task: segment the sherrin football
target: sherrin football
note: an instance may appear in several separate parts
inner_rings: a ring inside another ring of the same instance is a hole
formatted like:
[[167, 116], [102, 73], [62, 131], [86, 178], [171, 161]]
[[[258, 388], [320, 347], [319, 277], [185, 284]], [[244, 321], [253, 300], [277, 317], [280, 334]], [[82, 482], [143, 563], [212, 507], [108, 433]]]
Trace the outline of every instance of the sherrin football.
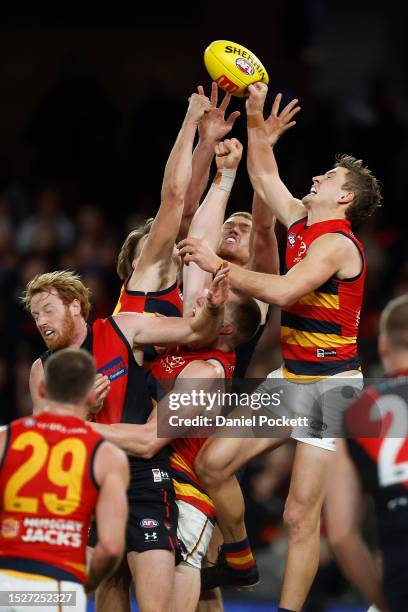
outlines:
[[263, 65], [260, 61], [253, 53], [243, 46], [233, 42], [224, 40], [218, 40], [211, 43], [206, 49], [204, 53], [204, 60], [207, 70], [211, 77], [218, 85], [221, 88], [233, 95], [239, 97], [244, 97], [247, 86], [259, 81], [269, 84], [269, 77]]

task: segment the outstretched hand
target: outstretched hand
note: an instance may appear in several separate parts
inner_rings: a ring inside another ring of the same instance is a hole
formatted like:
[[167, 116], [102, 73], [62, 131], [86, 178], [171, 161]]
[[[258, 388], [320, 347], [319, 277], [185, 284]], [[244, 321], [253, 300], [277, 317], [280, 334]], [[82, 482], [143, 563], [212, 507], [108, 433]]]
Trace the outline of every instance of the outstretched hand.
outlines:
[[[217, 106], [218, 100], [218, 85], [213, 81], [211, 88], [211, 94], [210, 98], [211, 106], [210, 110], [202, 117], [198, 127], [199, 131], [200, 140], [206, 142], [214, 143], [224, 138], [231, 130], [236, 120], [240, 115], [240, 111], [234, 111], [226, 119], [225, 114], [231, 99], [231, 94], [226, 93], [223, 98], [218, 108]], [[200, 84], [197, 89], [198, 94], [205, 97], [204, 89]]]
[[282, 98], [282, 93], [278, 93], [276, 96], [272, 106], [271, 114], [265, 121], [265, 126], [267, 131], [269, 144], [273, 146], [285, 132], [295, 125], [297, 123], [291, 119], [301, 110], [301, 106], [297, 106], [298, 102], [297, 98], [294, 99], [287, 104], [279, 114], [279, 109]]
[[229, 267], [227, 262], [223, 262], [216, 274], [208, 290], [206, 297], [208, 307], [213, 308], [217, 308], [225, 303], [228, 298], [229, 290]]
[[189, 99], [189, 105], [187, 111], [187, 117], [188, 117], [198, 124], [204, 115], [210, 111], [212, 107], [210, 100], [205, 96], [197, 93], [193, 93]]
[[241, 143], [235, 138], [231, 138], [218, 143], [215, 147], [216, 163], [218, 170], [228, 169], [232, 170], [236, 170], [241, 160], [243, 148]]
[[177, 246], [179, 253], [183, 260], [184, 264], [188, 265], [190, 262], [194, 262], [203, 270], [211, 273], [215, 273], [222, 263], [222, 259], [217, 256], [204, 240], [192, 237], [188, 237], [181, 241]]

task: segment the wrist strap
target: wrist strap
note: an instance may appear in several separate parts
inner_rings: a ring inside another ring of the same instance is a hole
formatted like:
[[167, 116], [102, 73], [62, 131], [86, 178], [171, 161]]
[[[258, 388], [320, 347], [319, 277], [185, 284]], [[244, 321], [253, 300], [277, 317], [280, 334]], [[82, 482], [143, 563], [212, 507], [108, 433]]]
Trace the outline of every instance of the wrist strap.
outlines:
[[264, 118], [262, 113], [256, 113], [258, 114], [251, 115], [247, 115], [247, 127], [250, 128], [255, 128], [260, 127], [264, 125]]
[[230, 193], [232, 189], [234, 182], [236, 174], [236, 170], [224, 169], [217, 171], [217, 172], [213, 182], [213, 185], [218, 188]]

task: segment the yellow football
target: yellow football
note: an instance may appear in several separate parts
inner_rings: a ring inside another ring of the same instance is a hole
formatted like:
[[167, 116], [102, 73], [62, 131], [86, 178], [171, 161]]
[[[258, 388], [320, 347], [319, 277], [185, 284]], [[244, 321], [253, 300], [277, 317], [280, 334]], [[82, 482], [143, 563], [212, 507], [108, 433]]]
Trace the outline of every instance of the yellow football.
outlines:
[[204, 53], [204, 61], [208, 72], [213, 80], [217, 83], [219, 87], [237, 97], [244, 97], [247, 86], [256, 82], [261, 81], [268, 85], [269, 78], [266, 70], [261, 62], [253, 53], [243, 46], [233, 42], [224, 40], [218, 40], [211, 43], [206, 49]]

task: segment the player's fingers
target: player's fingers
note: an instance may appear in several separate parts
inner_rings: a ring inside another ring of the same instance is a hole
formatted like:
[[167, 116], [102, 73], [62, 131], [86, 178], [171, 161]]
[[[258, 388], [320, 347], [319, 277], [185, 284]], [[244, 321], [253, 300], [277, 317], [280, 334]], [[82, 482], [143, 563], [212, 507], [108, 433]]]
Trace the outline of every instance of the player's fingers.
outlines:
[[[301, 109], [301, 107], [299, 106], [295, 108], [284, 117], [284, 120], [287, 121], [291, 121], [291, 120]], [[283, 120], [283, 117], [282, 118]]]
[[282, 129], [282, 133], [287, 131], [289, 129], [295, 125], [296, 125], [296, 121], [293, 121], [283, 127]]
[[219, 107], [223, 112], [225, 112], [230, 102], [231, 98], [231, 93], [230, 95], [227, 91], [224, 96]]
[[232, 127], [236, 120], [240, 115], [241, 114], [239, 111], [236, 111], [232, 112], [226, 121], [227, 125], [230, 127]]
[[201, 85], [200, 84], [197, 88], [197, 90], [198, 94], [203, 96], [205, 95], [203, 86]]
[[216, 83], [214, 82], [212, 82], [211, 89], [211, 98], [210, 96], [211, 103], [213, 107], [216, 107], [218, 102], [218, 87]]
[[279, 107], [282, 99], [282, 93], [278, 93], [275, 97], [272, 107], [271, 114], [272, 115], [276, 117], [279, 111]]
[[284, 107], [284, 108], [281, 113], [281, 117], [283, 117], [287, 115], [297, 104], [300, 101], [296, 98], [292, 100]]

